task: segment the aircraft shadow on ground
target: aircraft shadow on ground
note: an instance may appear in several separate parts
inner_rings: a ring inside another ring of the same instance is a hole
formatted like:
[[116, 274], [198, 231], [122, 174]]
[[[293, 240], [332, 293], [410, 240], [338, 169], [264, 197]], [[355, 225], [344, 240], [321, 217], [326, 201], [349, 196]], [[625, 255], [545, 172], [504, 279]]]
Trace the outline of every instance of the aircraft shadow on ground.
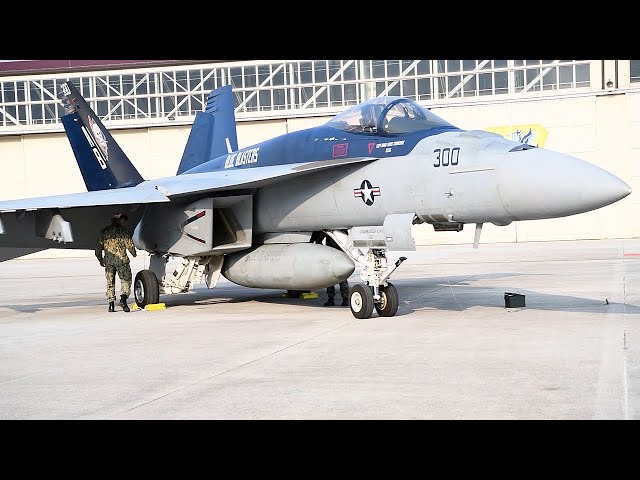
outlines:
[[89, 299], [84, 300], [62, 302], [34, 303], [30, 304], [4, 304], [0, 303], [0, 321], [6, 316], [1, 313], [3, 309], [8, 309], [20, 313], [36, 313], [43, 310], [72, 307], [85, 307], [93, 305], [102, 307], [103, 305], [106, 312], [107, 306], [106, 300], [97, 300], [93, 301]]
[[[615, 302], [603, 295], [601, 299], [587, 298], [569, 295], [550, 294], [521, 288], [507, 282], [494, 286], [474, 286], [475, 281], [497, 279], [522, 276], [520, 273], [490, 273], [492, 274], [466, 275], [394, 280], [393, 283], [398, 290], [400, 303], [396, 316], [407, 315], [414, 311], [426, 309], [452, 311], [462, 311], [475, 307], [484, 307], [506, 309], [504, 296], [507, 292], [525, 295], [525, 308], [531, 310], [606, 313], [640, 314], [640, 306]], [[241, 303], [253, 301], [270, 304], [291, 305], [303, 305], [312, 308], [328, 308], [323, 306], [326, 299], [325, 289], [314, 290], [318, 295], [317, 299], [283, 298], [284, 290], [269, 290], [241, 287], [232, 285], [224, 287], [216, 292], [217, 288], [211, 290], [205, 289], [192, 291], [183, 295], [161, 296], [161, 300], [168, 306], [191, 305], [211, 305], [221, 303]]]
[[640, 306], [611, 301], [604, 293], [601, 299], [588, 298], [571, 295], [563, 295], [546, 293], [534, 290], [530, 290], [507, 284], [496, 286], [474, 286], [472, 282], [455, 282], [453, 277], [441, 277], [424, 280], [401, 280], [394, 282], [400, 294], [400, 306], [398, 314], [427, 309], [453, 311], [462, 311], [473, 307], [506, 308], [505, 293], [515, 293], [525, 296], [525, 307], [521, 307], [529, 310], [604, 313], [615, 313], [640, 314]]
[[[503, 279], [520, 276], [520, 273], [491, 273], [487, 274], [416, 278], [393, 280], [399, 294], [400, 305], [396, 316], [407, 315], [417, 310], [450, 311], [463, 311], [472, 307], [505, 308], [504, 293], [509, 292], [525, 295], [525, 308], [531, 310], [606, 313], [640, 314], [640, 306], [615, 302], [603, 295], [601, 299], [586, 298], [568, 295], [551, 294], [521, 288], [507, 282], [494, 286], [474, 286], [474, 282], [482, 280]], [[283, 298], [284, 290], [261, 289], [244, 287], [229, 283], [225, 283], [213, 289], [199, 288], [187, 293], [171, 295], [161, 295], [160, 302], [164, 302], [167, 307], [177, 307], [183, 305], [212, 305], [224, 303], [242, 303], [255, 301], [267, 304], [292, 305], [301, 305], [306, 307], [328, 309], [322, 305], [326, 300], [326, 289], [313, 290], [319, 295], [317, 299]], [[103, 298], [95, 299], [87, 298], [83, 300], [48, 302], [25, 304], [0, 304], [0, 322], [8, 316], [1, 311], [7, 309], [20, 313], [35, 313], [45, 309], [94, 306], [106, 309], [106, 302]], [[335, 309], [350, 312], [347, 307], [331, 307]], [[355, 284], [355, 280], [350, 279], [351, 286]], [[130, 297], [129, 305], [135, 301]]]

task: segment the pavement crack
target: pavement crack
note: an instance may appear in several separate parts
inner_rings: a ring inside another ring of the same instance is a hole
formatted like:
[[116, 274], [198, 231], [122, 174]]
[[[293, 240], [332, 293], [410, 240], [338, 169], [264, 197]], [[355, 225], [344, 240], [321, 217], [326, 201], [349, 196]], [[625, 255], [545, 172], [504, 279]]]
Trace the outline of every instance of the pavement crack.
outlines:
[[341, 329], [359, 321], [360, 320], [354, 318], [354, 320], [347, 322], [336, 327], [304, 339], [290, 345], [276, 350], [247, 362], [240, 364], [186, 385], [184, 385], [171, 391], [118, 413], [119, 414], [130, 412], [167, 397], [185, 389], [213, 379], [249, 365], [253, 364], [287, 350]]

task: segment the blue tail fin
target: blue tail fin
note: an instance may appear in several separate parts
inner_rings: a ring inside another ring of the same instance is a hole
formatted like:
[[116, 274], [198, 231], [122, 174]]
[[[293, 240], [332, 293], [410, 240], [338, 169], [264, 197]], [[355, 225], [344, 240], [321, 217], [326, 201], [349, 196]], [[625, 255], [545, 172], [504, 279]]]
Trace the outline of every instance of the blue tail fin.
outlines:
[[66, 113], [61, 119], [86, 186], [89, 191], [102, 190], [133, 186], [143, 182], [143, 178], [76, 88], [71, 82], [65, 82], [60, 85], [58, 97], [63, 103]]
[[206, 107], [204, 112], [197, 112], [177, 173], [179, 175], [205, 162], [234, 151], [238, 149], [233, 97], [231, 86], [223, 86], [211, 92], [208, 98]]

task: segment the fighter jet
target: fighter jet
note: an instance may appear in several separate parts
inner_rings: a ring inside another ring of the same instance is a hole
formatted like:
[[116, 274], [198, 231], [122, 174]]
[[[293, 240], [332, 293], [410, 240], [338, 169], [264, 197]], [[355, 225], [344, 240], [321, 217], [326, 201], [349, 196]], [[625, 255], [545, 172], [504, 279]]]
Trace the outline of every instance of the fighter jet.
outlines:
[[[211, 92], [204, 111], [197, 113], [175, 176], [145, 180], [71, 82], [64, 82], [58, 95], [66, 110], [62, 120], [88, 192], [0, 202], [0, 247], [93, 249], [98, 232], [115, 212], [125, 212], [134, 225], [134, 245], [150, 254], [149, 268], [137, 272], [133, 286], [135, 301], [141, 307], [159, 302], [159, 295], [187, 292], [200, 282], [215, 288], [221, 275], [239, 285], [256, 288], [310, 291], [338, 284], [359, 269], [360, 282], [351, 287], [349, 301], [352, 315], [360, 319], [397, 314], [400, 296], [390, 277], [406, 258], [389, 261], [388, 253], [416, 250], [411, 226], [429, 223], [435, 230], [460, 231], [467, 224], [475, 225], [474, 248], [478, 244], [483, 223], [505, 226], [512, 222], [563, 217], [604, 207], [630, 195], [631, 189], [624, 181], [599, 167], [569, 155], [506, 139], [495, 133], [458, 128], [411, 99], [394, 96], [374, 97], [350, 108], [318, 126], [279, 136], [245, 148], [238, 149], [232, 88], [226, 85]], [[338, 244], [339, 250], [310, 240], [314, 232], [327, 234]], [[180, 265], [173, 271], [166, 265], [171, 258], [178, 258]]]

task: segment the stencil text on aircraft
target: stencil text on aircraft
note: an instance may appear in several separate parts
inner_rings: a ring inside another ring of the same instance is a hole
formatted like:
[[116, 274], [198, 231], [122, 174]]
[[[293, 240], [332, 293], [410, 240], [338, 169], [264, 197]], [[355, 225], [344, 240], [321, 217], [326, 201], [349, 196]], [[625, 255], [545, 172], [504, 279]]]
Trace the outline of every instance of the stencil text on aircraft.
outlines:
[[445, 167], [450, 165], [453, 166], [458, 165], [459, 161], [460, 151], [460, 147], [455, 147], [453, 148], [446, 148], [442, 149], [438, 148], [434, 150], [435, 160], [433, 166], [436, 167]]
[[225, 169], [239, 166], [252, 163], [256, 163], [258, 160], [259, 147], [239, 152], [235, 152], [228, 155], [225, 161]]

